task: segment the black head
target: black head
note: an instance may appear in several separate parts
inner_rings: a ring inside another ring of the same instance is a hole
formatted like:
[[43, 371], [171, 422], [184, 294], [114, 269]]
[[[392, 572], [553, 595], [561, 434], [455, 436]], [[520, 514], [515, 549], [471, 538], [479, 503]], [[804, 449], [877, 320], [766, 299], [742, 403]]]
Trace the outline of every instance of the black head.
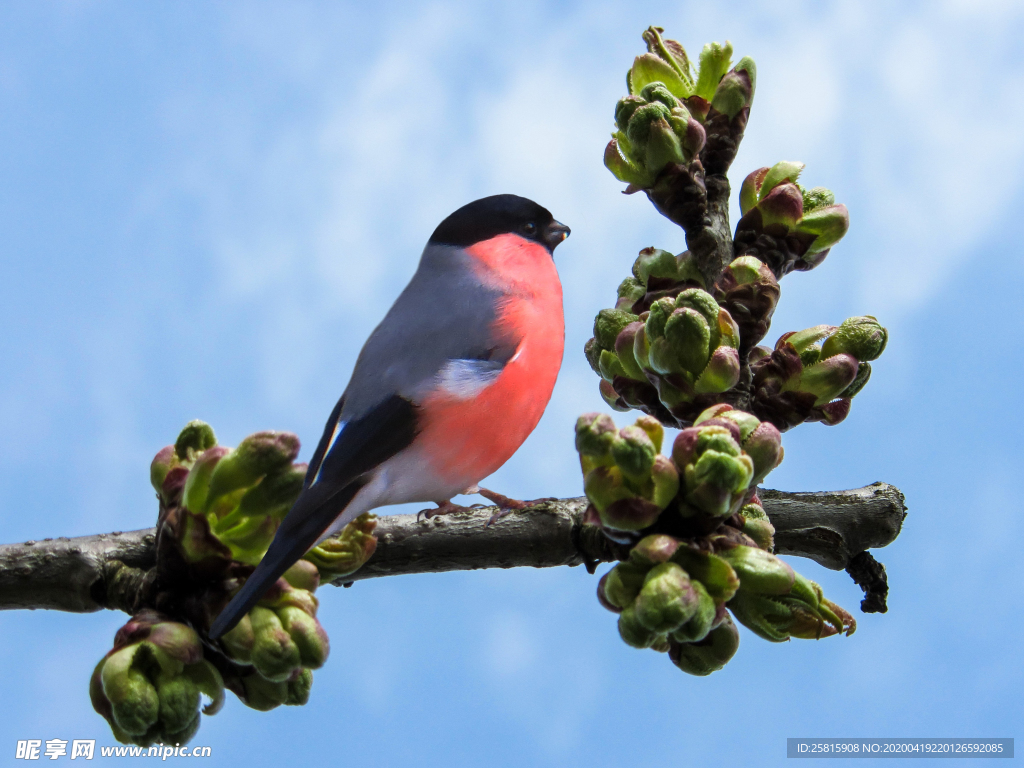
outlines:
[[479, 199], [460, 208], [446, 218], [435, 230], [430, 239], [430, 243], [466, 247], [502, 234], [515, 234], [542, 244], [551, 251], [569, 235], [569, 228], [554, 220], [549, 211], [531, 200], [511, 194], [502, 194]]

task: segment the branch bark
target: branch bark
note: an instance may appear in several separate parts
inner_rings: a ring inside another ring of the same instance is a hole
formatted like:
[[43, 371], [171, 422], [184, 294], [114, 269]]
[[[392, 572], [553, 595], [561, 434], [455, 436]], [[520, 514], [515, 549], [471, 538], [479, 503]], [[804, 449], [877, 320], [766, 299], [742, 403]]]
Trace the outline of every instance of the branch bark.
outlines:
[[[336, 580], [336, 584], [386, 576], [494, 568], [594, 565], [615, 560], [615, 548], [596, 528], [581, 524], [587, 501], [584, 497], [545, 502], [511, 514], [488, 526], [493, 506], [418, 521], [415, 515], [381, 516], [376, 532], [379, 544], [373, 557], [355, 574]], [[155, 566], [155, 529], [66, 538], [0, 545], [0, 609], [47, 609], [84, 613], [109, 608], [132, 614], [143, 607]], [[860, 489], [820, 493], [790, 493], [761, 489], [759, 495], [776, 530], [776, 553], [807, 557], [835, 570], [846, 568], [854, 557], [867, 549], [887, 546], [898, 536], [906, 512], [901, 492], [889, 484], [877, 483]]]

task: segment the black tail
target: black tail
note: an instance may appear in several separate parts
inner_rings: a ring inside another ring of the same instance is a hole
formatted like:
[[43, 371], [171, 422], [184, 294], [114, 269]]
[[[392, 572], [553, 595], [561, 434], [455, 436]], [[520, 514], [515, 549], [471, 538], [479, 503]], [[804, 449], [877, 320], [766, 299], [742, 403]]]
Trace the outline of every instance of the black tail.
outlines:
[[296, 562], [311, 548], [349, 503], [361, 487], [363, 483], [354, 482], [325, 499], [316, 497], [317, 493], [303, 493], [281, 524], [268, 551], [241, 589], [214, 621], [209, 632], [209, 639], [214, 640], [231, 630], [288, 568]]

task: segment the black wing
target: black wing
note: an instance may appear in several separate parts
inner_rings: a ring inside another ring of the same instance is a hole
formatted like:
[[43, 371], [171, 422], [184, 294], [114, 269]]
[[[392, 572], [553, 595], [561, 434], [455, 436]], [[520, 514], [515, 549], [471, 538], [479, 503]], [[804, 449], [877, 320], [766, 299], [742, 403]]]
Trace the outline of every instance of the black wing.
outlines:
[[344, 396], [332, 414], [307, 473], [307, 484], [279, 528], [268, 551], [253, 573], [211, 626], [209, 637], [215, 639], [234, 627], [276, 580], [310, 548], [344, 509], [366, 481], [364, 475], [411, 444], [417, 433], [417, 408], [413, 403], [397, 395], [390, 395], [360, 418], [344, 425], [331, 445]]

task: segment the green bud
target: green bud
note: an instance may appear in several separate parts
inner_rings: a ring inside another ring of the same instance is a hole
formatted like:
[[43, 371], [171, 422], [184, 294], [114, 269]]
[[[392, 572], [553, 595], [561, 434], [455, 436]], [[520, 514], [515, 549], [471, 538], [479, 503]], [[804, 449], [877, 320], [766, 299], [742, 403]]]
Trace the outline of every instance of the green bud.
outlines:
[[220, 637], [220, 642], [226, 653], [230, 658], [243, 663], [250, 663], [251, 655], [255, 640], [251, 619], [247, 613], [230, 631]]
[[668, 507], [678, 494], [680, 483], [678, 470], [671, 460], [667, 456], [659, 455], [655, 457], [651, 472], [653, 488], [650, 499], [659, 509], [663, 510]]
[[295, 643], [283, 627], [276, 613], [268, 608], [256, 606], [249, 612], [255, 639], [251, 655], [251, 662], [258, 672], [266, 679], [275, 682], [285, 682], [301, 664], [300, 651]]
[[612, 457], [624, 476], [631, 480], [638, 481], [649, 476], [654, 463], [654, 459], [657, 454], [657, 449], [646, 432], [639, 427], [634, 426], [621, 429], [612, 444], [611, 451]]
[[634, 607], [637, 620], [645, 627], [659, 634], [673, 631], [679, 628], [693, 616], [699, 606], [699, 596], [692, 588], [689, 576], [677, 563], [665, 562], [652, 568], [645, 577], [644, 584], [636, 600]]
[[668, 655], [675, 665], [683, 671], [693, 675], [705, 676], [722, 669], [735, 653], [739, 644], [739, 634], [735, 626], [727, 615], [724, 621], [708, 633], [704, 639], [695, 643], [673, 643]]
[[614, 352], [607, 350], [601, 350], [599, 357], [599, 371], [604, 380], [613, 381], [616, 376], [626, 376], [628, 375], [619, 358]]
[[656, 174], [668, 164], [687, 164], [690, 159], [684, 151], [680, 139], [667, 117], [649, 122], [646, 137], [644, 163], [649, 172]]
[[344, 527], [340, 533], [321, 542], [303, 556], [315, 565], [322, 573], [326, 573], [329, 578], [333, 579], [352, 574], [370, 559], [376, 550], [377, 540], [373, 534], [377, 524], [377, 517], [369, 513], [364, 513]]
[[718, 404], [707, 409], [699, 415], [694, 422], [695, 427], [713, 418], [722, 419], [736, 424], [739, 429], [741, 443], [745, 442], [762, 423], [756, 416], [728, 405], [729, 404]]
[[599, 385], [599, 392], [601, 396], [605, 401], [608, 406], [615, 410], [623, 412], [630, 410], [629, 406], [624, 403], [610, 382], [601, 378]]
[[663, 338], [659, 339], [652, 334], [649, 325], [647, 330], [651, 338], [651, 365], [658, 372], [664, 374], [685, 371], [696, 377], [707, 366], [711, 347], [712, 330], [707, 321], [699, 312], [687, 306], [673, 311], [666, 321]]
[[702, 583], [691, 579], [691, 586], [697, 597], [697, 606], [692, 616], [678, 628], [671, 633], [671, 638], [677, 642], [684, 643], [698, 642], [704, 639], [712, 629], [717, 613], [717, 606]]
[[310, 562], [306, 560], [299, 560], [283, 573], [283, 578], [294, 588], [312, 593], [316, 591], [320, 584], [320, 575], [318, 569]]
[[790, 230], [796, 229], [803, 217], [803, 198], [799, 188], [795, 183], [783, 182], [770, 191], [759, 203], [757, 207], [761, 214], [763, 226], [779, 225]]
[[781, 391], [797, 391], [810, 393], [816, 396], [815, 405], [822, 405], [835, 398], [851, 385], [857, 376], [859, 364], [856, 358], [847, 354], [837, 354], [805, 368], [798, 378], [785, 382]]
[[671, 279], [676, 280], [678, 272], [678, 264], [675, 256], [667, 251], [651, 247], [640, 251], [632, 269], [633, 274], [637, 280], [645, 286], [651, 277]]
[[198, 634], [190, 627], [182, 623], [170, 621], [160, 621], [153, 624], [145, 641], [157, 647], [160, 651], [181, 664], [192, 664], [202, 659], [202, 644]]
[[641, 567], [631, 563], [619, 563], [607, 573], [602, 580], [604, 584], [603, 594], [607, 601], [621, 610], [626, 608], [634, 602], [641, 589], [646, 571], [646, 567]]
[[218, 670], [208, 661], [202, 659], [197, 662], [186, 666], [183, 671], [183, 675], [193, 682], [199, 691], [211, 700], [209, 704], [203, 707], [202, 713], [208, 715], [215, 715], [222, 707], [225, 700], [224, 685], [223, 680]]
[[793, 346], [797, 353], [801, 354], [810, 349], [821, 344], [825, 339], [837, 330], [837, 326], [825, 325], [818, 325], [801, 331], [784, 334], [779, 340], [777, 347], [787, 343]]
[[795, 185], [805, 166], [803, 162], [782, 161], [769, 168], [758, 186], [758, 200], [764, 200], [767, 195], [779, 185], [787, 182]]
[[314, 669], [320, 668], [325, 662], [329, 653], [329, 639], [323, 628], [315, 618], [297, 607], [285, 606], [276, 610], [284, 629], [289, 635], [299, 650], [302, 666], [307, 668]]
[[771, 554], [761, 549], [742, 545], [717, 553], [730, 564], [740, 580], [740, 590], [769, 595], [780, 595], [789, 592], [794, 583], [795, 577], [794, 571], [788, 564]]
[[719, 83], [723, 77], [730, 69], [733, 49], [727, 40], [724, 45], [713, 42], [705, 45], [700, 55], [697, 83], [694, 91], [695, 95], [699, 96], [709, 101], [713, 99]]
[[639, 94], [640, 98], [648, 102], [659, 102], [671, 110], [681, 107], [679, 100], [660, 82], [654, 82], [645, 86]]
[[713, 108], [719, 112], [724, 114], [731, 120], [741, 111], [751, 105], [755, 91], [756, 76], [753, 61], [748, 57], [743, 57], [734, 69], [724, 75], [717, 86], [711, 102]]
[[612, 418], [605, 414], [592, 412], [583, 415], [578, 418], [575, 429], [576, 438], [575, 443], [576, 449], [581, 456], [591, 458], [599, 462], [610, 460], [612, 443], [617, 439], [618, 431]]
[[656, 451], [660, 451], [662, 446], [664, 434], [664, 427], [654, 416], [642, 415], [636, 419], [635, 426], [643, 430], [654, 445]]
[[163, 483], [170, 469], [178, 463], [175, 453], [175, 447], [173, 446], [167, 446], [158, 452], [151, 463], [150, 474], [151, 483], [155, 491], [160, 495]]
[[300, 673], [292, 680], [287, 683], [287, 697], [284, 702], [287, 706], [300, 706], [305, 705], [308, 701], [313, 680], [313, 675], [311, 670], [307, 669], [302, 669]]
[[134, 736], [145, 734], [157, 721], [159, 712], [159, 699], [156, 690], [141, 670], [135, 667], [135, 656], [143, 647], [139, 645], [130, 645], [106, 657], [100, 672], [100, 680], [103, 694], [110, 704], [113, 719], [117, 726], [127, 734]]
[[815, 187], [811, 189], [803, 191], [804, 208], [805, 214], [818, 209], [833, 206], [835, 203], [835, 196], [831, 191], [823, 187]]
[[230, 449], [224, 446], [214, 446], [200, 453], [190, 470], [183, 489], [182, 503], [190, 511], [201, 514], [205, 511], [210, 478], [217, 463], [226, 455], [230, 453]]
[[819, 208], [809, 212], [805, 212], [796, 229], [799, 232], [817, 235], [804, 256], [809, 256], [826, 251], [836, 244], [846, 233], [849, 228], [849, 214], [845, 205], [840, 204]]
[[156, 687], [159, 703], [159, 720], [164, 730], [172, 732], [178, 732], [188, 728], [197, 715], [199, 708], [199, 689], [192, 681], [184, 676], [160, 680]]
[[707, 365], [694, 384], [695, 392], [700, 393], [718, 393], [725, 392], [736, 386], [740, 379], [741, 368], [738, 349], [732, 347], [720, 346], [712, 354]]
[[643, 538], [631, 549], [629, 557], [632, 564], [643, 572], [655, 565], [666, 563], [672, 558], [679, 546], [678, 540], [665, 534], [653, 534]]
[[756, 503], [750, 503], [743, 506], [739, 513], [743, 519], [744, 523], [742, 531], [756, 542], [758, 546], [767, 551], [771, 551], [774, 547], [773, 539], [775, 530], [768, 517], [761, 506]]
[[647, 100], [635, 95], [629, 95], [619, 100], [615, 109], [615, 121], [617, 126], [620, 131], [626, 131], [629, 121], [636, 109], [646, 104]]
[[620, 332], [629, 324], [637, 321], [638, 317], [627, 311], [612, 309], [603, 309], [596, 315], [594, 327], [594, 336], [602, 349], [608, 350], [614, 348], [616, 339]]
[[282, 682], [276, 682], [268, 680], [256, 673], [244, 677], [241, 681], [244, 693], [243, 701], [248, 707], [261, 711], [269, 711], [286, 702], [289, 697], [288, 683]]
[[870, 379], [871, 371], [871, 367], [870, 363], [862, 362], [858, 367], [857, 375], [852, 383], [841, 393], [840, 397], [847, 398], [851, 398], [860, 392]]
[[618, 627], [621, 638], [626, 644], [636, 648], [649, 648], [655, 642], [657, 635], [640, 623], [633, 606], [628, 606], [619, 614]]
[[783, 449], [781, 443], [781, 434], [777, 428], [769, 422], [761, 422], [747, 437], [743, 444], [744, 451], [750, 456], [754, 466], [754, 476], [751, 482], [757, 486], [767, 475], [771, 471], [781, 463], [783, 455]]
[[750, 173], [744, 180], [741, 186], [739, 197], [739, 203], [742, 215], [745, 215], [758, 204], [759, 196], [759, 192], [763, 184], [764, 179], [770, 169], [767, 167], [762, 167]]
[[597, 343], [596, 339], [592, 337], [585, 343], [584, 350], [585, 356], [593, 371], [601, 377], [601, 373], [599, 359], [602, 349]]
[[646, 290], [645, 285], [641, 281], [634, 277], [624, 278], [617, 290], [618, 301], [615, 309], [630, 311], [631, 307], [646, 294]]
[[586, 474], [584, 481], [584, 490], [587, 497], [601, 514], [614, 502], [623, 499], [631, 498], [634, 494], [625, 485], [621, 471], [618, 467], [610, 466], [597, 466]]
[[880, 325], [874, 317], [870, 316], [848, 318], [822, 344], [821, 358], [827, 358], [840, 353], [848, 353], [861, 362], [868, 362], [877, 359], [884, 351], [887, 341], [887, 330]]
[[[652, 502], [642, 498], [630, 497], [616, 500], [606, 506], [602, 511], [595, 502], [594, 506], [598, 507], [602, 524], [606, 527], [614, 530], [631, 531], [643, 530], [653, 524], [661, 513], [661, 508]], [[600, 472], [603, 468], [599, 468], [593, 472]]]
[[216, 503], [219, 498], [235, 491], [255, 485], [264, 476], [283, 469], [291, 463], [297, 455], [300, 447], [299, 440], [294, 434], [283, 432], [264, 431], [255, 433], [245, 438], [233, 452], [221, 458], [214, 469], [210, 479], [207, 501], [207, 508]]
[[175, 444], [175, 454], [180, 461], [192, 461], [195, 455], [204, 451], [216, 445], [216, 437], [211, 427], [203, 421], [193, 420], [188, 423], [179, 434]]
[[734, 596], [739, 586], [739, 578], [727, 561], [717, 555], [686, 545], [681, 545], [672, 556], [672, 560], [680, 565], [690, 576], [691, 580], [701, 582], [710, 596], [719, 604], [726, 602]]
[[620, 139], [625, 139], [625, 135], [620, 133], [620, 138], [613, 138], [606, 146], [604, 156], [604, 164], [619, 180], [638, 187], [646, 187], [651, 180], [644, 169], [640, 168], [637, 164], [627, 157], [623, 150]]

